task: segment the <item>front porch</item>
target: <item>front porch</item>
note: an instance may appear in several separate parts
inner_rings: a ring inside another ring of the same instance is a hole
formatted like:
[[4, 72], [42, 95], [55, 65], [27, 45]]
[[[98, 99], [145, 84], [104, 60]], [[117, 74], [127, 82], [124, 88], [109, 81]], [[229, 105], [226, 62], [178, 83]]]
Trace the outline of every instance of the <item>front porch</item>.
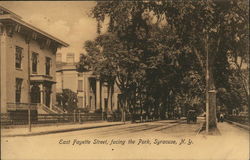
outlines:
[[30, 78], [30, 102], [33, 103], [38, 103], [43, 105], [49, 108], [50, 109], [52, 109], [53, 104], [52, 100], [53, 98], [53, 94], [55, 94], [52, 90], [53, 86], [56, 82], [52, 80], [52, 77], [44, 75], [31, 75]]
[[51, 114], [62, 113], [58, 107], [54, 106], [53, 103], [53, 97], [55, 100], [55, 94], [56, 94], [53, 88], [55, 83], [50, 76], [38, 75], [31, 75], [30, 78], [30, 94], [28, 98], [27, 102], [23, 103], [7, 103], [7, 111], [10, 112], [27, 112], [28, 110], [35, 111], [39, 114]]

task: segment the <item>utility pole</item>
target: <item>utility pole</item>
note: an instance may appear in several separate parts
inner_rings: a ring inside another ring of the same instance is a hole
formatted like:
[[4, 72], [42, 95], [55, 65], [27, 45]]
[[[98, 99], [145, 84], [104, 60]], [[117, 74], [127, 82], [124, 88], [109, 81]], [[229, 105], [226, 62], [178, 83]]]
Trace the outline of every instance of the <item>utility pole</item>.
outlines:
[[208, 34], [206, 34], [205, 40], [205, 44], [206, 60], [206, 133], [210, 132], [209, 131], [209, 91], [208, 93], [209, 87], [209, 59], [208, 55], [209, 57], [208, 48]]

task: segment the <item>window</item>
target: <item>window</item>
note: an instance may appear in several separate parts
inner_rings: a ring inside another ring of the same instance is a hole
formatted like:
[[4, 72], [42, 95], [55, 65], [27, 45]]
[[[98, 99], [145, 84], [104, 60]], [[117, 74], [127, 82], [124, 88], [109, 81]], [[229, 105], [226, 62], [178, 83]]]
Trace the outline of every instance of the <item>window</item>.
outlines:
[[90, 106], [88, 107], [92, 108], [92, 96], [90, 96]]
[[81, 108], [83, 107], [83, 98], [84, 97], [80, 96], [78, 98], [78, 107]]
[[66, 58], [66, 62], [69, 63], [74, 63], [74, 53], [68, 53]]
[[16, 46], [16, 50], [15, 57], [16, 55], [15, 60], [16, 58], [15, 66], [17, 69], [21, 69], [22, 63], [22, 57], [23, 55], [22, 54], [23, 48]]
[[33, 52], [32, 55], [32, 73], [37, 73], [37, 69], [38, 59], [38, 53]]
[[83, 73], [78, 73], [78, 77], [83, 77]]
[[16, 78], [16, 100], [15, 98], [16, 103], [20, 103], [21, 101], [21, 96], [22, 82], [23, 80], [19, 78]]
[[104, 105], [106, 111], [108, 108], [108, 99], [106, 98], [104, 98]]
[[83, 91], [83, 80], [78, 80], [78, 91]]
[[46, 75], [50, 75], [51, 62], [51, 58], [47, 57], [46, 58], [45, 67]]
[[62, 62], [62, 54], [61, 53], [57, 53], [56, 56], [56, 62]]

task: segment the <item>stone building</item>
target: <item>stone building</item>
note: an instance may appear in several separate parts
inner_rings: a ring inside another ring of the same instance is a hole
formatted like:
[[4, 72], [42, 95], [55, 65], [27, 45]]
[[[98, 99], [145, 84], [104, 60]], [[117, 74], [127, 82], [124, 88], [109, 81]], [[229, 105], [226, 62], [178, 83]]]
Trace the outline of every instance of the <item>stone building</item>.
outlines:
[[11, 112], [27, 112], [27, 108], [31, 107], [32, 111], [37, 113], [37, 111], [43, 113], [56, 113], [56, 109], [54, 107], [56, 100], [56, 53], [58, 48], [68, 46], [68, 44], [41, 30], [22, 20], [22, 18], [14, 13], [0, 6], [0, 71], [1, 79], [0, 83], [1, 111], [2, 113]]
[[57, 67], [56, 76], [57, 84], [56, 82], [57, 93], [62, 92], [62, 89], [69, 89], [76, 93], [77, 93], [78, 103], [78, 108], [84, 108], [90, 111], [90, 112], [94, 112], [98, 110], [100, 111], [101, 110], [105, 112], [113, 112], [119, 109], [118, 96], [120, 92], [118, 88], [115, 84], [112, 96], [110, 96], [111, 105], [108, 106], [108, 98], [107, 85], [105, 82], [101, 82], [97, 75], [94, 75], [92, 71], [78, 72], [76, 68], [76, 63], [74, 60], [74, 54], [69, 52], [66, 56], [66, 62], [63, 62], [61, 53], [57, 53]]

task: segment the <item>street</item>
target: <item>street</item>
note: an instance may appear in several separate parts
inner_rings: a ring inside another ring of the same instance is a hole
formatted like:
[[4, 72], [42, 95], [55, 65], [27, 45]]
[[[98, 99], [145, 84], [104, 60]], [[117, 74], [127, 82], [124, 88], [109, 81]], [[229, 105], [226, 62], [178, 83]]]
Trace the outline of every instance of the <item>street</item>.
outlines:
[[121, 138], [132, 138], [145, 137], [149, 137], [153, 135], [156, 136], [163, 137], [167, 135], [170, 136], [184, 136], [182, 135], [190, 136], [194, 136], [198, 131], [200, 124], [201, 123], [187, 125], [185, 120], [168, 120], [166, 121], [159, 121], [144, 123], [137, 123], [131, 124], [129, 123], [124, 125], [111, 127], [100, 128], [87, 130], [72, 132], [63, 133], [56, 135], [48, 135], [48, 137], [80, 137], [93, 138], [97, 137], [106, 138], [110, 138], [114, 137]]
[[[2, 158], [5, 159], [98, 159], [97, 157], [103, 157], [103, 159], [112, 159], [110, 158], [121, 159], [141, 158], [154, 159], [174, 158], [183, 159], [248, 159], [248, 135], [247, 131], [235, 127], [226, 123], [218, 124], [218, 127], [222, 128], [223, 135], [219, 136], [205, 136], [202, 134], [197, 135], [198, 132], [204, 119], [199, 117], [197, 124], [187, 124], [185, 120], [168, 120], [143, 123], [129, 123], [122, 125], [77, 131], [36, 136], [4, 138], [2, 138]], [[21, 147], [25, 145], [25, 149]], [[15, 149], [15, 152], [10, 152]]]
[[249, 18], [249, 6], [248, 1], [242, 0], [164, 1], [106, 1], [40, 1], [36, 2], [6, 1], [0, 1], [0, 104], [1, 146], [0, 159], [9, 160], [37, 160], [130, 159], [221, 160], [250, 160], [249, 153], [249, 101], [250, 97], [249, 88]]

